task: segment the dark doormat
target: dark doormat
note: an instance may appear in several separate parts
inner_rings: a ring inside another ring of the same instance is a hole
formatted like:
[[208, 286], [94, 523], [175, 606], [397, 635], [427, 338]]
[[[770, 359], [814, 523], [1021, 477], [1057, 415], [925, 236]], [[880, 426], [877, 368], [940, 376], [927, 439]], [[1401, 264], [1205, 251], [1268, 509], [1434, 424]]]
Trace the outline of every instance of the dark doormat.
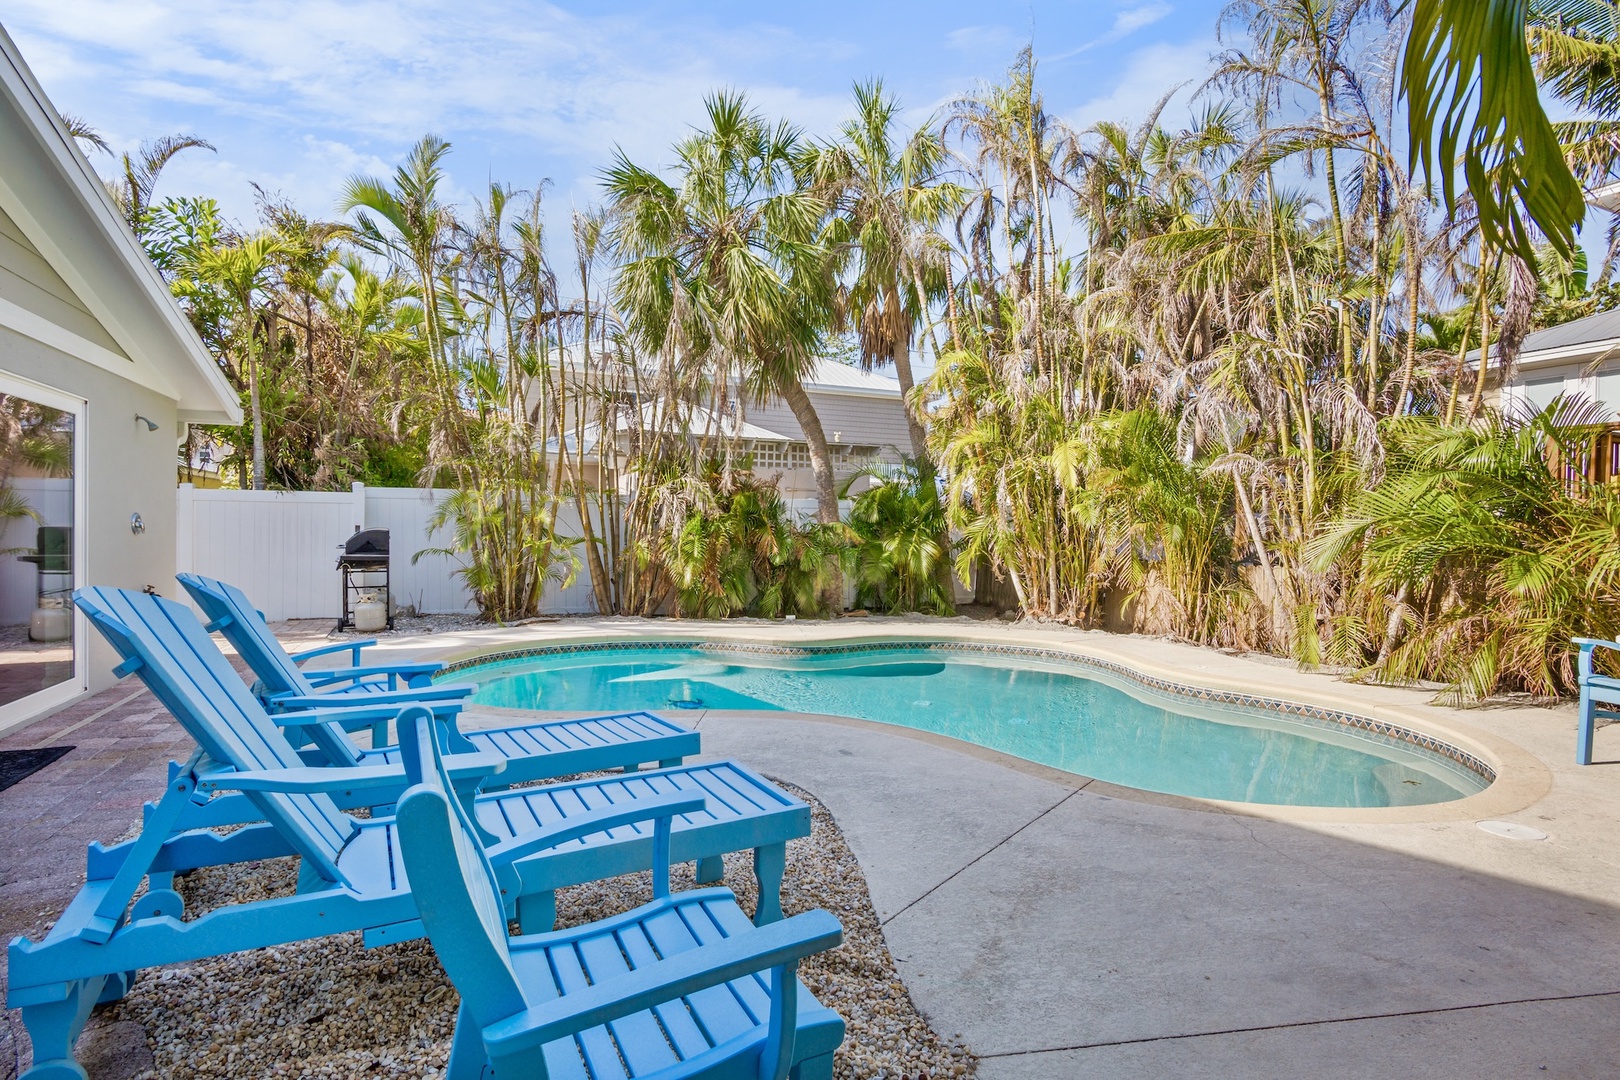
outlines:
[[0, 751], [0, 791], [5, 790], [39, 770], [54, 762], [76, 747], [70, 745], [11, 751]]

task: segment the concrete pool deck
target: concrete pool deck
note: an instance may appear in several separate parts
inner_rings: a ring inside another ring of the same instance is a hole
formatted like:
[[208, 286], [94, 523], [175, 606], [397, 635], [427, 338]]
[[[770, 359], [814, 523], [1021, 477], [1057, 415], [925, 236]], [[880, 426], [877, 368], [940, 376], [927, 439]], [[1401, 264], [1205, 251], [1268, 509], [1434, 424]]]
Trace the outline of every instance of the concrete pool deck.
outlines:
[[[943, 1035], [964, 1037], [988, 1080], [1080, 1076], [1205, 1077], [1613, 1077], [1620, 1067], [1620, 724], [1598, 732], [1598, 766], [1573, 766], [1574, 708], [1437, 709], [1424, 691], [1354, 686], [1282, 664], [1146, 639], [960, 620], [870, 619], [815, 623], [573, 619], [505, 629], [383, 639], [386, 654], [439, 659], [564, 641], [698, 637], [773, 643], [940, 636], [1068, 649], [1116, 659], [1190, 683], [1233, 688], [1390, 719], [1476, 748], [1501, 774], [1493, 789], [1458, 803], [1384, 811], [1260, 810], [1145, 795], [878, 724], [780, 713], [691, 712], [708, 757], [732, 757], [814, 792], [833, 811], [864, 872], [891, 949], [915, 1001]], [[98, 798], [75, 804], [67, 791], [27, 780], [0, 796], [8, 824], [0, 916], [7, 935], [61, 909], [87, 840], [123, 826], [155, 783], [179, 731], [145, 694], [122, 705], [131, 726], [107, 730], [118, 710], [71, 732], [64, 730], [136, 690], [131, 684], [0, 740], [0, 749], [76, 740], [85, 748], [57, 764]], [[1487, 816], [1544, 831], [1544, 841], [1509, 840], [1476, 827]], [[493, 725], [505, 718], [486, 712], [468, 720]]]
[[[955, 638], [1073, 650], [1186, 682], [1323, 705], [1397, 722], [1478, 750], [1500, 773], [1489, 791], [1455, 803], [1384, 810], [1242, 808], [1140, 794], [883, 725], [780, 713], [693, 713], [708, 756], [735, 757], [814, 792], [832, 809], [860, 863], [913, 999], [944, 1036], [960, 1033], [979, 1056], [985, 1080], [1078, 1076], [1231, 1077], [1614, 1077], [1620, 1066], [1620, 724], [1600, 731], [1596, 766], [1574, 766], [1574, 707], [1459, 710], [1431, 706], [1432, 691], [1354, 685], [1287, 665], [1157, 640], [1045, 627], [913, 619], [871, 619], [816, 623], [676, 623], [665, 620], [590, 620], [443, 636], [432, 653], [437, 659], [563, 641], [693, 638], [786, 644], [904, 636]], [[1478, 829], [1480, 819], [1516, 821], [1548, 834], [1546, 841], [1513, 841]]]

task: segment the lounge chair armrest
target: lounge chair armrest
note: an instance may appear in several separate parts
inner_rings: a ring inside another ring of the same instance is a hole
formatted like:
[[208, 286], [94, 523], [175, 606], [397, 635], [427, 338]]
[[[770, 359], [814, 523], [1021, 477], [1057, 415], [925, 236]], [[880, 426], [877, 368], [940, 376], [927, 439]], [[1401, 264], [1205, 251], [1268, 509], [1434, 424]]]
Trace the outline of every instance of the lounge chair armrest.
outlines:
[[[379, 766], [296, 768], [253, 771], [218, 771], [199, 776], [198, 791], [211, 792], [228, 790], [277, 792], [287, 794], [311, 794], [399, 787], [405, 783], [406, 775], [402, 765]], [[504, 771], [506, 760], [499, 755], [490, 753], [458, 754], [445, 758], [445, 767], [452, 781], [482, 778]]]
[[365, 648], [378, 644], [375, 638], [356, 641], [334, 644], [290, 654], [290, 658], [298, 665], [316, 657], [344, 652], [351, 652], [354, 667], [361, 664], [361, 651]]
[[1578, 670], [1580, 682], [1597, 673], [1594, 666], [1595, 651], [1600, 648], [1620, 652], [1620, 643], [1612, 640], [1583, 637], [1574, 637], [1571, 642], [1579, 647]]
[[322, 725], [331, 722], [343, 723], [347, 721], [355, 721], [367, 724], [395, 719], [406, 705], [384, 703], [376, 705], [309, 708], [295, 711], [270, 713], [269, 718], [280, 727], [293, 728]]
[[284, 694], [272, 696], [269, 702], [279, 708], [291, 709], [332, 708], [337, 706], [350, 705], [360, 708], [393, 704], [401, 707], [412, 704], [426, 704], [434, 702], [453, 702], [459, 705], [478, 688], [471, 684], [448, 684], [443, 686], [380, 691], [371, 693], [338, 691], [329, 694], [307, 695]]
[[431, 676], [443, 667], [435, 662], [401, 662], [396, 664], [382, 664], [360, 667], [306, 671], [305, 676], [312, 685], [318, 688], [345, 682], [356, 683], [370, 679], [386, 680], [389, 689], [398, 688], [398, 684], [420, 687], [431, 685]]
[[395, 766], [356, 767], [313, 767], [218, 773], [199, 780], [198, 791], [209, 793], [228, 790], [272, 792], [286, 794], [311, 794], [373, 789], [383, 787], [396, 787], [404, 781], [403, 770]]
[[440, 670], [444, 665], [436, 662], [402, 662], [395, 664], [382, 664], [334, 669], [321, 669], [304, 673], [312, 679], [323, 678], [340, 678], [345, 679], [379, 675], [433, 674]]
[[702, 812], [706, 803], [703, 795], [666, 794], [637, 800], [627, 804], [601, 808], [562, 822], [556, 827], [525, 834], [485, 849], [489, 860], [495, 866], [509, 865], [542, 850], [606, 830], [652, 819], [671, 819], [676, 815]]
[[814, 910], [754, 929], [734, 938], [679, 953], [641, 969], [625, 973], [529, 1009], [482, 1029], [482, 1036], [491, 1051], [516, 1052], [559, 1039], [727, 981], [796, 962], [808, 956], [840, 945], [843, 933], [836, 917], [823, 910]]

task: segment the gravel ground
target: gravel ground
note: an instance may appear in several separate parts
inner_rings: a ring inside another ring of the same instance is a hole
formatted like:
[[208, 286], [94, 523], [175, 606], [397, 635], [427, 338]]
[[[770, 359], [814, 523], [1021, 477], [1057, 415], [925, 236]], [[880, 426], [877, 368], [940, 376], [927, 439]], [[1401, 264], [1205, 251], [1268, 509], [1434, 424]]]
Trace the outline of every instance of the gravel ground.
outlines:
[[[317, 1077], [440, 1077], [446, 1062], [458, 998], [425, 940], [365, 951], [355, 933], [146, 972], [126, 998], [97, 1019], [102, 1023], [135, 1022], [144, 1027], [155, 1065], [140, 1080], [183, 1075], [199, 1078]], [[975, 1075], [977, 1062], [966, 1048], [935, 1033], [913, 1005], [884, 941], [861, 871], [831, 815], [812, 795], [783, 784], [808, 801], [814, 810], [812, 836], [790, 843], [782, 900], [788, 914], [822, 906], [842, 920], [846, 940], [840, 948], [803, 961], [799, 973], [820, 1001], [841, 1013], [849, 1028], [834, 1069], [839, 1080], [938, 1080]], [[292, 893], [296, 877], [295, 858], [198, 871], [179, 884], [192, 914], [220, 905]], [[614, 914], [651, 899], [650, 875], [643, 873], [568, 889], [559, 893], [559, 926], [574, 926]], [[751, 912], [756, 896], [749, 854], [727, 855], [725, 882]], [[693, 888], [692, 866], [675, 867], [673, 888]]]

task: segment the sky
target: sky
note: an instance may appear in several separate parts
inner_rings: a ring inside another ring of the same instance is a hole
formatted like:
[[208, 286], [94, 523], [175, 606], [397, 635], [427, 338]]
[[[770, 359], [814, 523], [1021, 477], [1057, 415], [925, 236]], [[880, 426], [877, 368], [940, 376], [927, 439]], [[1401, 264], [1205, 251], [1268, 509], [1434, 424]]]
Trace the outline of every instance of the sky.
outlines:
[[[1185, 83], [1184, 98], [1207, 72], [1223, 0], [1102, 0], [1004, 5], [829, 0], [801, 5], [682, 0], [602, 0], [596, 3], [264, 0], [7, 0], [2, 21], [57, 107], [90, 123], [120, 152], [161, 134], [191, 134], [212, 141], [218, 152], [188, 151], [166, 170], [157, 195], [210, 194], [239, 222], [252, 223], [255, 181], [313, 216], [332, 216], [342, 181], [351, 174], [386, 175], [423, 133], [451, 141], [452, 198], [467, 204], [495, 180], [528, 190], [545, 180], [554, 225], [568, 210], [600, 201], [598, 175], [618, 147], [638, 164], [664, 165], [672, 143], [701, 121], [704, 97], [720, 88], [742, 89], [761, 110], [829, 137], [848, 113], [852, 83], [880, 76], [918, 123], [980, 80], [998, 79], [1024, 44], [1033, 42], [1048, 109], [1080, 127], [1102, 117], [1141, 119], [1164, 93]], [[97, 155], [92, 162], [107, 173], [113, 159]], [[1166, 119], [1186, 119], [1180, 105]]]

